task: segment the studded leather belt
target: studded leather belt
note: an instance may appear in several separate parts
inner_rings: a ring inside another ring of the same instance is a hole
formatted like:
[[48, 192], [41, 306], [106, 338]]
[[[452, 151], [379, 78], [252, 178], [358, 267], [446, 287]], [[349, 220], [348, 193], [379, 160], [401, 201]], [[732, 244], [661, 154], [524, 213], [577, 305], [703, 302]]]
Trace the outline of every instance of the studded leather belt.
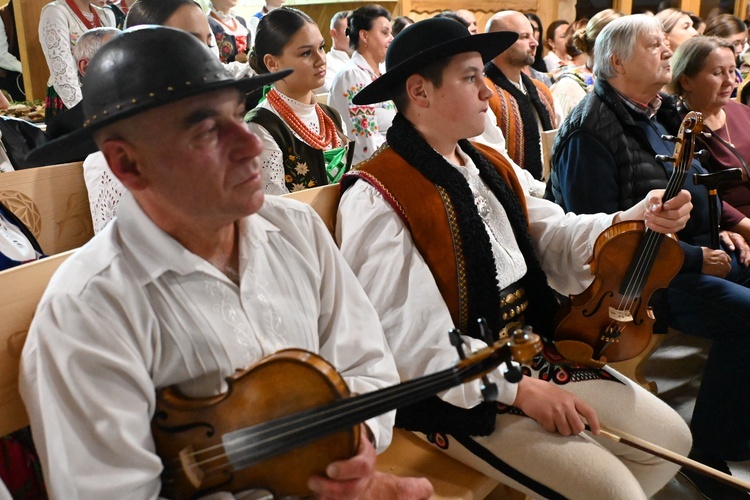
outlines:
[[523, 314], [529, 305], [527, 293], [519, 280], [500, 291], [500, 316], [503, 326], [498, 337], [502, 338], [507, 336], [523, 324]]

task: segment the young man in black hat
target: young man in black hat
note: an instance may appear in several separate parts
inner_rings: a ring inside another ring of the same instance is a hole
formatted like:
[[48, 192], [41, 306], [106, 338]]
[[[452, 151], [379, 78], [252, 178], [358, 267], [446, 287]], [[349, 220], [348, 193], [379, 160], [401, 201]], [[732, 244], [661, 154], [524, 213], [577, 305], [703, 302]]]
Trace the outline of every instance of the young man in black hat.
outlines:
[[[48, 490], [54, 498], [156, 498], [162, 486], [162, 461], [156, 452], [151, 430], [158, 388], [175, 385], [187, 397], [210, 397], [227, 390], [226, 379], [265, 356], [287, 347], [306, 349], [334, 362], [353, 392], [367, 392], [393, 384], [398, 378], [375, 313], [321, 221], [308, 206], [278, 198], [264, 200], [258, 156], [263, 146], [244, 124], [244, 92], [286, 76], [289, 71], [234, 81], [204, 44], [186, 32], [162, 27], [146, 27], [123, 33], [104, 46], [91, 61], [84, 82], [84, 127], [49, 144], [48, 150], [89, 152], [98, 145], [115, 175], [129, 191], [122, 198], [115, 221], [60, 267], [41, 301], [23, 351], [20, 388], [31, 419], [34, 437], [41, 456]], [[328, 465], [326, 477], [309, 478], [309, 489], [324, 498], [357, 498], [386, 487], [381, 496], [429, 497], [432, 488], [425, 479], [403, 480], [374, 472], [375, 448], [389, 444], [392, 418], [386, 415], [368, 420], [356, 456]], [[266, 390], [275, 396], [285, 391], [284, 386]], [[211, 467], [201, 466], [209, 483]]]
[[[386, 56], [387, 72], [353, 99], [362, 105], [392, 98], [398, 110], [384, 148], [344, 178], [337, 228], [341, 249], [377, 310], [403, 380], [429, 373], [453, 360], [457, 353], [443, 332], [454, 325], [463, 332], [465, 342], [475, 348], [484, 344], [477, 320], [484, 317], [495, 337], [513, 329], [524, 320], [549, 339], [556, 302], [547, 282], [563, 293], [579, 292], [589, 273], [585, 265], [598, 234], [617, 220], [644, 219], [651, 229], [670, 233], [684, 226], [691, 206], [686, 192], [661, 205], [662, 192], [651, 192], [635, 209], [613, 215], [566, 216], [556, 205], [528, 196], [525, 181], [519, 180], [506, 158], [489, 148], [471, 145], [465, 138], [481, 134], [491, 94], [481, 72], [486, 63], [515, 41], [517, 33], [501, 32], [471, 36], [459, 23], [435, 18], [417, 23], [394, 39]], [[677, 470], [677, 466], [624, 446], [580, 436], [586, 420], [596, 435], [600, 420], [682, 454], [690, 449], [690, 434], [683, 420], [663, 402], [610, 369], [592, 369], [565, 361], [549, 343], [517, 384], [507, 383], [499, 372], [489, 376], [497, 386], [498, 403], [482, 401], [479, 381], [449, 390], [431, 400], [397, 411], [397, 425], [413, 430], [455, 458], [530, 495], [551, 498], [647, 498], [664, 486]]]

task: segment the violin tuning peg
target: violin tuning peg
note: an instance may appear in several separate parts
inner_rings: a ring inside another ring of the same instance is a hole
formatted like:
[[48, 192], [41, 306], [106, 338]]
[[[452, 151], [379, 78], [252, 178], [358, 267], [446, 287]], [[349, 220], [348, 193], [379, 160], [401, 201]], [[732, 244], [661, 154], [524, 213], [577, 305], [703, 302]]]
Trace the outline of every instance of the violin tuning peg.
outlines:
[[699, 161], [704, 162], [708, 160], [710, 154], [707, 149], [706, 151], [705, 149], [694, 153], [694, 158], [698, 159]]
[[488, 326], [485, 318], [480, 318], [476, 321], [478, 321], [481, 336], [488, 345], [492, 345], [495, 340]]
[[666, 134], [661, 136], [662, 139], [669, 142], [675, 142], [673, 143], [679, 142], [679, 138], [675, 136]]
[[461, 360], [466, 359], [466, 355], [463, 347], [464, 345], [464, 341], [461, 335], [461, 333], [458, 329], [452, 328], [449, 332], [449, 336], [451, 344], [455, 347]]
[[663, 162], [673, 162], [676, 160], [672, 157], [667, 155], [658, 154], [660, 155], [655, 155], [655, 159], [658, 161]]
[[503, 374], [506, 380], [511, 383], [517, 383], [521, 381], [523, 374], [519, 367], [513, 365], [509, 363], [505, 366], [508, 366], [508, 370]]
[[490, 383], [487, 377], [482, 377], [483, 384], [481, 388], [481, 392], [483, 397], [485, 401], [496, 401], [498, 396], [498, 389], [496, 384]]

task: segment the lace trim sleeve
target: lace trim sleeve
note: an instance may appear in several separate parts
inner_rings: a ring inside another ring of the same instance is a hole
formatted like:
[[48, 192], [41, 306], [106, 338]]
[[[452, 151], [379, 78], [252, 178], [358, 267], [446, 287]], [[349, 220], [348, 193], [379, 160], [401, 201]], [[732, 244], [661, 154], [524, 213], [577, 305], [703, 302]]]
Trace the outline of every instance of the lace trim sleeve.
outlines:
[[77, 66], [73, 57], [70, 36], [70, 32], [65, 15], [52, 5], [48, 5], [42, 12], [39, 27], [39, 38], [50, 72], [54, 88], [67, 108], [71, 108], [83, 99], [77, 72]]
[[263, 127], [255, 123], [248, 123], [249, 130], [259, 136], [264, 146], [263, 151], [259, 157], [262, 168], [262, 177], [264, 190], [265, 194], [280, 195], [289, 193], [285, 180], [285, 174], [282, 153], [279, 147], [269, 132]]

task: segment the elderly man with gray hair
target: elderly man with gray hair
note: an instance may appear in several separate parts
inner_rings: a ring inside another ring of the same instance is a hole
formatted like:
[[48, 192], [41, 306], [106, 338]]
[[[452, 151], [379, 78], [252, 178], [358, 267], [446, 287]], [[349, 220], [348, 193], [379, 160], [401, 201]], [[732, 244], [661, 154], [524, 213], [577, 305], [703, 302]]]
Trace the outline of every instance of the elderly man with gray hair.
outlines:
[[84, 33], [78, 40], [76, 44], [73, 48], [73, 55], [76, 61], [79, 77], [83, 78], [87, 67], [90, 61], [99, 49], [114, 36], [118, 35], [121, 31], [117, 28], [105, 27], [94, 28]]
[[[630, 208], [649, 190], [666, 186], [674, 168], [672, 162], [656, 160], [655, 155], [673, 156], [675, 145], [662, 136], [676, 133], [676, 123], [669, 119], [674, 110], [670, 98], [661, 98], [660, 89], [671, 80], [670, 60], [672, 53], [658, 18], [642, 15], [619, 18], [606, 26], [599, 36], [594, 57], [595, 88], [568, 116], [561, 127], [553, 153], [553, 171], [550, 183], [554, 200], [570, 212], [581, 213], [609, 212]], [[691, 192], [693, 207], [689, 224], [678, 234], [684, 254], [683, 266], [663, 294], [651, 300], [657, 321], [686, 333], [710, 339], [712, 343], [691, 422], [694, 442], [690, 457], [725, 472], [729, 471], [726, 461], [750, 460], [750, 405], [746, 382], [750, 377], [750, 273], [748, 266], [746, 237], [730, 233], [722, 234], [722, 248], [712, 249], [708, 191], [690, 181], [683, 187]], [[748, 498], [748, 495], [686, 470], [685, 474], [707, 498]], [[725, 203], [721, 219], [722, 227], [745, 234], [750, 221]], [[696, 160], [689, 163], [688, 176], [705, 171]]]

